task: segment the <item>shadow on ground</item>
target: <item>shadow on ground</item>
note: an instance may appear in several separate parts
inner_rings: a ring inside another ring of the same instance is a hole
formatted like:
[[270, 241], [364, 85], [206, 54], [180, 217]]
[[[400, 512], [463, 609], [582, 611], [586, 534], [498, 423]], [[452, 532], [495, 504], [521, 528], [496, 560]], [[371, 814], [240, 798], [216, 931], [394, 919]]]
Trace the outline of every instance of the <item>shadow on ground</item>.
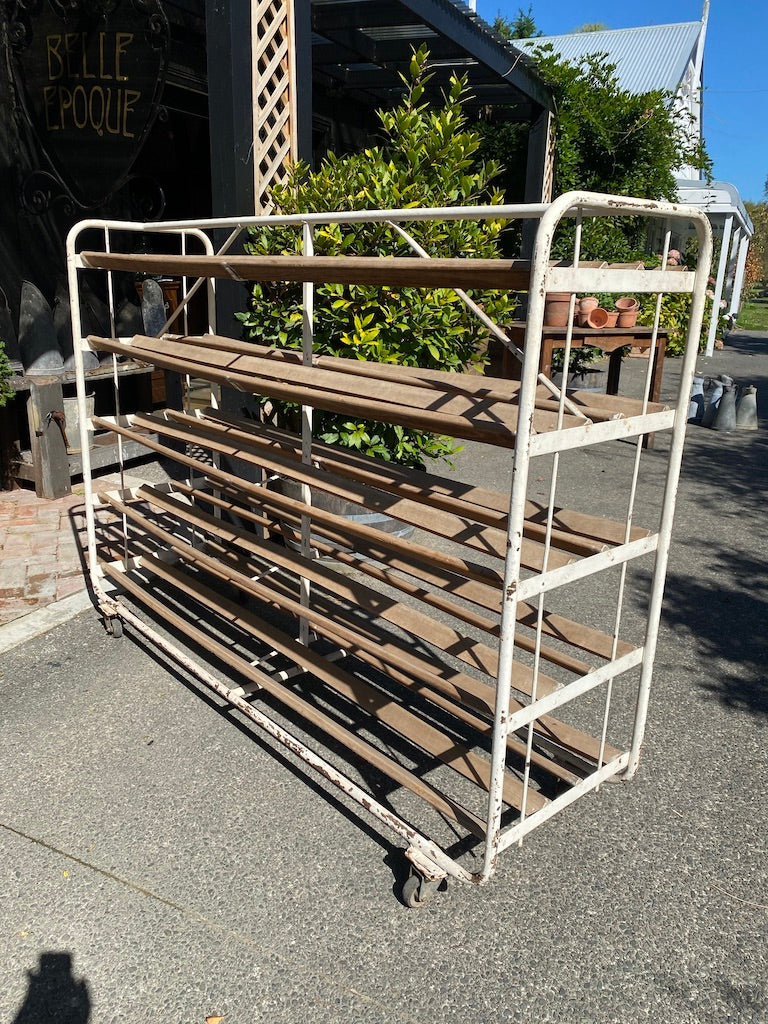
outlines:
[[[684, 458], [683, 475], [690, 482], [695, 502], [703, 511], [722, 518], [728, 506], [743, 516], [765, 516], [768, 487], [768, 429], [763, 423], [758, 431], [735, 431], [723, 433], [699, 427], [689, 427]], [[764, 408], [768, 411], [768, 393]]]
[[765, 626], [768, 621], [768, 566], [762, 558], [721, 546], [708, 547], [708, 557], [711, 574], [698, 578], [673, 573], [668, 576], [665, 594], [664, 621], [679, 634], [692, 636], [697, 649], [697, 659], [708, 668], [701, 686], [727, 707], [760, 715], [768, 715], [768, 687], [765, 682], [766, 646]]
[[10, 1024], [88, 1024], [91, 1014], [91, 1000], [86, 980], [74, 978], [72, 967], [72, 955], [68, 952], [45, 952], [40, 954], [38, 970], [28, 971], [28, 988], [24, 1000]]

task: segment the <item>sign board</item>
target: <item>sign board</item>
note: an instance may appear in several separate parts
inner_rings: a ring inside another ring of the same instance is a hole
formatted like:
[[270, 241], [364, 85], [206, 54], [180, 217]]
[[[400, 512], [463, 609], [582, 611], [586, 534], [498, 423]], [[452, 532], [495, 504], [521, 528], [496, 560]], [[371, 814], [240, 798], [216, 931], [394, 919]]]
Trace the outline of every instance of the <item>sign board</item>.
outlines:
[[167, 19], [158, 0], [44, 0], [25, 12], [22, 8], [10, 30], [14, 46], [15, 73], [26, 115], [52, 168], [78, 204], [87, 207], [99, 206], [125, 181], [157, 113], [167, 66], [169, 32]]

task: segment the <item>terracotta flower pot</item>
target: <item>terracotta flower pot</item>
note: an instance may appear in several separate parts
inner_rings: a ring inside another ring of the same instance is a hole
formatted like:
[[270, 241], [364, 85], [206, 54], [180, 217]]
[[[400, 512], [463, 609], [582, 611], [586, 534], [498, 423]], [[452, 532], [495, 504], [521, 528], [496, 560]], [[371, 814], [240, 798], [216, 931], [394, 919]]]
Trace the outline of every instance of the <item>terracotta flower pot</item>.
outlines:
[[560, 327], [567, 326], [570, 313], [570, 293], [560, 292], [550, 292], [545, 296], [544, 317], [544, 324], [548, 326], [556, 326]]
[[608, 312], [599, 306], [589, 311], [587, 319], [588, 326], [594, 329], [600, 329], [606, 326], [608, 321]]
[[598, 307], [599, 303], [598, 299], [593, 296], [580, 298], [578, 305], [579, 309], [582, 314], [587, 314], [592, 310]]
[[612, 328], [617, 326], [617, 323], [619, 314], [618, 310], [607, 310], [608, 319], [605, 326], [608, 328]]
[[626, 310], [618, 312], [617, 326], [621, 328], [631, 328], [635, 326], [637, 322], [638, 311], [636, 310]]
[[621, 313], [623, 311], [639, 310], [639, 302], [635, 297], [625, 296], [616, 300], [614, 304], [616, 309]]

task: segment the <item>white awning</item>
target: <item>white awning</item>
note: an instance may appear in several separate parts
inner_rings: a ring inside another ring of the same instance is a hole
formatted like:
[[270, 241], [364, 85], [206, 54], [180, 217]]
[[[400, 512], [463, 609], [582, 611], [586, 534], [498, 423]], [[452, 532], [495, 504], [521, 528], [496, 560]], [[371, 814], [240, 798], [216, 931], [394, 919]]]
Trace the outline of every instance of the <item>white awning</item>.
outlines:
[[678, 196], [681, 202], [697, 207], [706, 213], [716, 236], [721, 238], [720, 253], [717, 265], [711, 270], [715, 280], [713, 288], [714, 298], [705, 354], [711, 357], [714, 347], [718, 317], [724, 314], [736, 317], [741, 303], [741, 294], [749, 242], [754, 232], [754, 227], [747, 213], [737, 188], [731, 183], [677, 180]]

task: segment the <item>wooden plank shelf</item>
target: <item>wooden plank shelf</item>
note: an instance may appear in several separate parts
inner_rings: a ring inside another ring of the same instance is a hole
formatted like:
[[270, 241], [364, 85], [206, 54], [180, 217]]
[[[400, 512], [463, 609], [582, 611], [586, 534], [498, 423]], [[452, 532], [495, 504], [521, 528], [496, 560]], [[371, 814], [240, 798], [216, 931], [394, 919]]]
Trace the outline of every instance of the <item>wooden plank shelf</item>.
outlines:
[[431, 259], [426, 261], [416, 257], [329, 257], [225, 255], [215, 256], [145, 254], [125, 254], [85, 251], [80, 254], [82, 266], [94, 269], [176, 277], [221, 278], [239, 281], [286, 281], [410, 287], [480, 289], [527, 289], [530, 277], [530, 264], [524, 260], [478, 259]]
[[[343, 647], [364, 658], [376, 655], [376, 665], [392, 677], [431, 699], [432, 691], [448, 695], [451, 701], [489, 721], [493, 717], [493, 691], [488, 681], [496, 670], [492, 650], [474, 641], [468, 649], [467, 640], [451, 627], [432, 622], [430, 643], [436, 649], [431, 658], [413, 654], [414, 644], [393, 644], [393, 635], [376, 628], [369, 634], [375, 619], [420, 637], [425, 623], [419, 613], [394, 601], [383, 602], [378, 593], [351, 581], [318, 563], [302, 564], [301, 556], [293, 552], [277, 553], [243, 531], [217, 520], [147, 486], [137, 491], [136, 502], [148, 502], [159, 509], [182, 515], [186, 523], [208, 531], [217, 538], [216, 550], [208, 554], [174, 537], [171, 533], [147, 519], [140, 509], [104, 493], [101, 498], [118, 514], [123, 515], [181, 558], [182, 562], [223, 578], [229, 584], [298, 617], [309, 616], [314, 632], [339, 641]], [[254, 582], [254, 576], [269, 563], [298, 571], [336, 599], [347, 602], [347, 607], [369, 612], [364, 633], [353, 612], [343, 615], [337, 605], [333, 614], [302, 609], [296, 594], [282, 593], [272, 577], [267, 585]], [[538, 726], [549, 739], [553, 737], [585, 758], [594, 758], [598, 746], [591, 737], [546, 715]], [[290, 650], [297, 663], [307, 663], [307, 654], [255, 616], [249, 619], [251, 630], [268, 645], [284, 652]], [[437, 652], [462, 660], [485, 671], [486, 683], [449, 667]], [[514, 682], [519, 691], [530, 695], [531, 677], [523, 664], [515, 667]], [[182, 586], [182, 573], [161, 563], [153, 568]], [[234, 544], [262, 559], [260, 567], [231, 553]], [[537, 681], [543, 692], [553, 692], [559, 684], [540, 674]], [[209, 592], [208, 607], [221, 612], [222, 601]], [[524, 707], [518, 700], [511, 701], [510, 711]], [[606, 756], [616, 756], [618, 751], [608, 747]], [[146, 568], [147, 556], [143, 556], [140, 564]]]
[[[119, 552], [104, 570], [140, 603], [154, 607], [139, 581], [143, 575], [171, 588], [180, 603], [195, 601], [216, 619], [239, 625], [256, 643], [254, 662], [262, 649], [280, 652], [327, 691], [444, 765], [488, 795], [487, 743], [493, 732], [509, 500], [502, 494], [430, 472], [405, 470], [314, 441], [309, 458], [303, 457], [300, 437], [205, 406], [191, 413], [165, 409], [119, 417], [94, 417], [94, 427], [181, 464], [200, 484], [175, 483], [169, 493], [146, 485], [126, 496], [104, 492], [99, 498], [128, 523], [136, 554], [129, 569], [122, 567]], [[196, 377], [214, 379], [249, 375], [269, 394], [282, 394], [282, 387], [311, 389], [319, 406], [325, 387], [346, 408], [357, 410], [357, 394], [385, 404], [391, 420], [402, 410], [437, 408], [439, 417], [455, 416], [458, 401], [472, 437], [475, 421], [504, 423], [512, 438], [517, 385], [486, 378], [375, 366], [370, 378], [359, 365], [352, 372], [321, 356], [306, 368], [291, 353], [257, 350], [223, 338], [137, 337], [129, 341], [91, 338], [95, 349], [125, 352], [177, 370], [184, 355]], [[553, 695], [611, 659], [635, 651], [631, 644], [553, 611], [519, 604], [509, 714], [522, 711], [531, 697]], [[541, 785], [577, 786], [588, 772], [621, 756], [619, 749], [551, 714], [535, 720], [530, 744], [523, 733], [508, 736], [509, 765], [502, 791], [506, 808], [532, 816], [548, 806]], [[564, 567], [649, 535], [648, 530], [562, 507], [553, 508], [528, 500], [521, 551], [522, 566], [532, 572]], [[417, 530], [412, 539], [392, 535], [324, 508], [321, 499], [328, 494], [374, 513], [386, 513]], [[249, 463], [264, 475], [310, 487], [311, 502], [238, 477], [216, 465], [223, 456]], [[420, 792], [429, 804], [477, 835], [485, 828], [477, 813], [442, 790]], [[244, 604], [255, 601], [310, 628], [313, 643], [300, 644]], [[350, 731], [304, 708], [308, 722], [355, 751]], [[331, 668], [313, 649], [321, 641], [344, 653], [344, 663]], [[433, 708], [442, 724], [430, 724], [408, 707], [415, 698]], [[624, 399], [608, 410], [611, 417], [636, 413], [636, 403]], [[314, 558], [300, 552], [302, 523], [311, 531]], [[198, 537], [194, 547], [165, 524], [177, 522]], [[248, 677], [250, 660], [230, 654], [228, 664]], [[296, 696], [284, 682], [268, 691], [281, 702]], [[209, 654], [219, 649], [206, 633], [198, 638]], [[396, 776], [412, 792], [415, 781], [408, 772]], [[551, 414], [545, 409], [538, 425], [551, 426]], [[301, 587], [311, 587], [311, 602], [302, 602]], [[238, 591], [234, 602], [221, 591], [222, 586]], [[195, 638], [199, 632], [187, 621], [185, 633]], [[379, 767], [391, 777], [392, 766], [385, 759]], [[277, 548], [270, 538], [283, 538], [289, 546]]]
[[[514, 393], [499, 400], [461, 390], [458, 385], [433, 392], [412, 383], [399, 383], [371, 378], [362, 386], [359, 378], [322, 368], [291, 366], [288, 375], [269, 358], [221, 353], [205, 347], [204, 340], [172, 337], [150, 338], [138, 336], [127, 342], [91, 336], [87, 340], [97, 351], [124, 352], [169, 370], [184, 373], [251, 394], [271, 397], [283, 401], [303, 403], [318, 408], [467, 439], [473, 438], [504, 447], [514, 447], [517, 413]], [[556, 412], [536, 410], [533, 429], [538, 432], [581, 426], [589, 421], [588, 417], [566, 415], [560, 421]]]
[[[248, 502], [258, 501], [259, 512], [254, 519], [274, 532], [284, 532], [286, 514], [300, 525], [302, 514], [310, 517], [322, 536], [330, 526], [329, 537], [339, 542], [327, 544], [327, 554], [344, 559], [344, 543], [355, 533], [358, 552], [360, 535], [368, 535], [377, 546], [381, 562], [364, 561], [359, 573], [402, 591], [417, 589], [419, 600], [428, 606], [437, 604], [461, 623], [469, 618], [476, 627], [479, 623], [459, 602], [477, 596], [482, 600], [483, 589], [496, 595], [492, 602], [498, 615], [500, 571], [448, 554], [441, 556], [413, 541], [404, 541], [369, 528], [356, 526], [341, 517], [257, 486], [231, 479], [230, 475], [182, 453], [175, 456], [197, 475], [207, 478], [214, 492], [210, 494], [180, 485], [179, 490], [186, 503], [146, 487], [138, 490], [136, 497], [200, 530], [211, 532], [216, 541], [218, 564], [228, 567], [225, 576], [229, 583], [259, 571], [258, 565], [246, 565], [231, 552], [239, 546], [252, 556], [291, 571], [369, 615], [420, 638], [428, 633], [443, 654], [451, 656], [486, 675], [486, 687], [499, 668], [494, 648], [465, 635], [458, 629], [432, 620], [422, 612], [391, 599], [383, 600], [379, 593], [295, 552], [275, 550], [249, 533], [199, 509], [207, 503], [221, 507], [222, 501], [216, 493], [221, 485], [238, 495], [243, 504], [229, 503], [229, 512], [249, 518]], [[130, 425], [115, 422], [112, 429], [130, 439], [137, 430], [154, 430], [153, 435], [144, 434], [145, 442], [172, 458], [175, 451], [154, 437], [185, 441], [203, 448], [217, 444], [207, 434], [206, 417], [172, 413], [129, 417]], [[561, 641], [570, 637], [577, 648], [604, 657], [612, 638], [559, 616], [550, 633]], [[327, 468], [333, 453], [327, 452], [322, 470], [272, 456], [260, 462], [262, 468], [285, 471], [297, 480], [322, 480], [324, 487], [335, 479]], [[504, 555], [480, 532], [474, 533], [470, 519], [459, 520], [459, 531], [453, 538], [459, 546], [478, 547], [498, 560]], [[575, 656], [542, 646], [541, 655], [545, 660], [583, 674], [591, 666]], [[427, 589], [425, 568], [441, 565], [460, 582], [453, 602], [443, 575], [439, 589]], [[446, 536], [448, 529], [425, 497], [429, 515], [421, 519], [411, 514], [423, 529]], [[531, 694], [531, 671], [519, 662], [513, 668], [513, 684], [522, 693]], [[330, 632], [346, 645], [360, 645], [360, 637], [344, 633], [338, 609]], [[143, 528], [177, 553], [181, 552], [172, 535], [147, 522]], [[366, 490], [342, 491], [372, 509], [377, 508], [373, 487]], [[136, 510], [104, 495], [111, 505], [141, 526], [144, 518]], [[419, 582], [415, 585], [397, 579], [389, 572], [384, 580], [379, 566], [385, 563]], [[540, 694], [556, 690], [560, 684], [539, 671], [537, 683]], [[596, 533], [598, 522], [592, 517], [574, 517], [574, 522]], [[227, 450], [242, 459], [249, 453], [240, 436], [237, 445]], [[498, 619], [482, 622], [490, 636], [498, 636]], [[481, 511], [480, 494], [472, 492], [476, 504], [465, 501], [461, 508]], [[594, 743], [577, 748], [582, 757], [594, 755]], [[393, 510], [402, 515], [404, 501], [417, 508], [423, 503], [402, 499]], [[268, 590], [258, 591], [263, 601], [276, 593], [273, 583]], [[380, 655], [385, 637], [378, 633], [375, 642]], [[96, 417], [96, 424], [106, 430], [111, 421]], [[470, 681], [455, 671], [451, 674], [467, 687]], [[485, 697], [484, 714], [492, 714], [490, 699]], [[305, 611], [317, 632], [321, 628], [310, 612]], [[446, 685], [445, 667], [441, 668], [441, 686]], [[522, 608], [521, 614], [530, 619], [531, 608]], [[396, 469], [390, 470], [390, 480], [401, 475]], [[399, 561], [390, 556], [397, 550], [403, 552]], [[215, 560], [205, 566], [208, 572], [215, 570]], [[340, 463], [349, 462], [344, 453], [338, 453]], [[496, 494], [490, 504], [500, 504], [501, 496]], [[534, 565], [540, 569], [540, 559], [531, 555]], [[283, 452], [289, 435], [282, 434]], [[622, 654], [631, 649], [629, 645], [621, 644]], [[176, 423], [183, 423], [188, 429], [181, 432]], [[567, 564], [573, 552], [569, 552], [565, 561], [553, 564]], [[523, 648], [526, 639], [521, 635], [517, 640]], [[448, 490], [448, 481], [443, 480], [443, 491]], [[426, 489], [420, 490], [423, 497], [431, 493]], [[492, 492], [481, 492], [487, 500]]]

